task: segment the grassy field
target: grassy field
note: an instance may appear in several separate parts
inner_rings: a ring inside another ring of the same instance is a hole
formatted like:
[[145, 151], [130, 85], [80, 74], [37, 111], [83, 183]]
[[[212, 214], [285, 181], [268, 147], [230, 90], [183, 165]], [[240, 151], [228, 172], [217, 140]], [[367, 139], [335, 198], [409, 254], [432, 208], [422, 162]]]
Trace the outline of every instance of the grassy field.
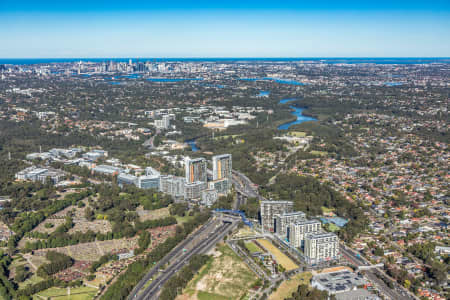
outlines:
[[63, 300], [89, 300], [93, 299], [97, 292], [97, 288], [85, 287], [72, 288], [70, 291], [70, 296], [68, 296], [68, 290], [65, 288], [60, 288], [52, 287], [52, 288], [39, 292], [33, 299], [40, 299], [44, 298], [45, 299], [49, 297], [50, 299]]
[[262, 251], [255, 243], [251, 242], [247, 242], [246, 244], [245, 242], [245, 246], [250, 252], [251, 253], [256, 252], [260, 252]]
[[19, 289], [25, 288], [28, 284], [32, 284], [32, 285], [40, 282], [44, 280], [43, 278], [38, 276], [35, 274], [33, 274], [33, 275], [23, 282], [19, 283]]
[[189, 216], [186, 214], [185, 216], [181, 217], [182, 216], [177, 216], [176, 214], [175, 218], [177, 219], [177, 223], [180, 224], [182, 224], [194, 218], [194, 216]]
[[259, 239], [256, 241], [264, 247], [264, 248], [275, 256], [276, 261], [288, 271], [298, 268], [298, 265], [297, 265], [288, 257], [283, 253], [269, 241], [265, 239]]
[[336, 225], [332, 223], [329, 223], [326, 225], [331, 232], [335, 232], [340, 230], [340, 228]]
[[313, 150], [309, 152], [314, 155], [325, 156], [329, 153], [325, 151], [321, 151]]
[[159, 219], [170, 216], [170, 214], [169, 207], [166, 207], [154, 210], [145, 210], [141, 207], [138, 207], [137, 212], [141, 221]]
[[306, 284], [309, 285], [312, 275], [310, 272], [305, 272], [296, 275], [289, 280], [284, 281], [278, 288], [277, 290], [270, 295], [268, 299], [271, 300], [285, 299], [291, 297], [293, 292], [297, 290], [298, 286], [302, 284]]
[[287, 133], [291, 136], [296, 137], [305, 137], [306, 135], [306, 133], [301, 131], [294, 131]]
[[197, 295], [197, 299], [200, 300], [230, 300], [232, 299], [231, 297], [221, 296], [223, 295], [214, 294], [202, 291], [199, 291]]
[[209, 300], [242, 299], [255, 282], [257, 277], [246, 265], [227, 245], [222, 244], [218, 246], [213, 258], [202, 267], [197, 275], [189, 282], [182, 295], [178, 296], [176, 300]]
[[322, 211], [323, 214], [327, 214], [335, 211], [336, 210], [332, 208], [328, 208], [323, 206], [321, 207]]

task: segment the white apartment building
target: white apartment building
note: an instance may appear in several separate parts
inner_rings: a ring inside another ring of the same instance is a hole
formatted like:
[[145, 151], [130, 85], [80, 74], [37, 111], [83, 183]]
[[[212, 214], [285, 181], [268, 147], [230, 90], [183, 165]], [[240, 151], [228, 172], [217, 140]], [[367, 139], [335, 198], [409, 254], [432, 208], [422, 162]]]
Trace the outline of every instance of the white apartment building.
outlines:
[[261, 217], [261, 224], [264, 231], [274, 232], [275, 225], [274, 222], [274, 216], [278, 214], [282, 214], [294, 211], [293, 210], [293, 201], [262, 201], [260, 205]]
[[315, 264], [328, 261], [335, 260], [339, 259], [339, 240], [336, 234], [332, 233], [318, 233], [316, 234], [308, 234], [305, 239], [304, 253], [306, 261], [310, 264]]
[[305, 212], [297, 211], [295, 212], [291, 212], [282, 214], [278, 214], [274, 216], [275, 220], [275, 226], [274, 230], [276, 234], [280, 236], [281, 238], [286, 239], [287, 237], [288, 226], [293, 223], [294, 223], [305, 220], [306, 218]]
[[303, 248], [306, 235], [312, 233], [317, 233], [321, 232], [321, 222], [318, 220], [304, 220], [293, 223], [291, 223], [287, 231], [287, 237], [290, 244], [294, 247], [299, 248]]

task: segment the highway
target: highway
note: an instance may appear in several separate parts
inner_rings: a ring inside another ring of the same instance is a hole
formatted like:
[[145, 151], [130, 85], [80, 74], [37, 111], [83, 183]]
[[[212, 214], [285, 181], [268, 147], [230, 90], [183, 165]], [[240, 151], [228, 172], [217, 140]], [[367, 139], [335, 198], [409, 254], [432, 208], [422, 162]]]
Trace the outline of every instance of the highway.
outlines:
[[[378, 278], [376, 274], [383, 275], [377, 268], [369, 270], [364, 271], [367, 278], [371, 281], [376, 284], [381, 293], [393, 300], [408, 300], [415, 299], [415, 296], [409, 295], [404, 291], [397, 288], [392, 289], [387, 286], [384, 281]], [[345, 246], [341, 245], [340, 250], [341, 253], [344, 257], [346, 259], [354, 265], [357, 266], [367, 266], [370, 265], [361, 258], [356, 257], [354, 253], [346, 248]], [[394, 286], [398, 286], [396, 282], [393, 282]]]
[[[129, 296], [129, 299], [156, 299], [161, 289], [167, 280], [171, 278], [175, 274], [185, 265], [189, 262], [189, 260], [193, 255], [198, 254], [205, 253], [217, 244], [227, 234], [239, 224], [239, 219], [227, 218], [228, 222], [223, 224], [221, 220], [216, 220], [202, 227], [202, 231], [197, 231], [188, 242], [184, 241], [178, 246], [154, 267], [152, 269], [138, 285]], [[147, 282], [157, 274], [160, 272], [161, 267], [165, 265], [165, 264], [170, 261], [170, 265], [162, 271], [160, 275], [153, 280], [143, 291], [140, 291]]]
[[211, 219], [196, 231], [192, 233], [184, 240], [179, 244], [171, 251], [151, 269], [149, 273], [146, 274], [142, 280], [138, 283], [130, 294], [128, 299], [136, 299], [134, 298], [138, 291], [140, 291], [147, 281], [149, 281], [154, 275], [158, 273], [160, 268], [166, 264], [171, 258], [181, 251], [199, 235], [200, 235], [208, 229], [217, 220]]
[[237, 191], [247, 197], [252, 197], [257, 198], [262, 201], [266, 200], [265, 198], [259, 195], [257, 187], [253, 184], [247, 176], [233, 169], [232, 174], [233, 172], [232, 181]]

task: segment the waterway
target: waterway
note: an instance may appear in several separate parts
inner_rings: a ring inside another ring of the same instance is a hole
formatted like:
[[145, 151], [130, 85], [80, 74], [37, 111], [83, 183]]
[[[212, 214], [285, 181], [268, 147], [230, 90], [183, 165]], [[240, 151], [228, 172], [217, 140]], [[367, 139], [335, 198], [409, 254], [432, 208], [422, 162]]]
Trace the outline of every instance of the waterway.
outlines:
[[[298, 124], [309, 121], [317, 121], [317, 119], [315, 118], [303, 115], [302, 112], [307, 108], [300, 108], [290, 105], [289, 107], [294, 110], [290, 113], [295, 116], [296, 116], [296, 120], [283, 124], [278, 127], [278, 130], [285, 130], [289, 129], [289, 127], [293, 125]], [[279, 104], [284, 104], [298, 99], [292, 98], [287, 98], [289, 99], [284, 99], [280, 100]]]
[[145, 80], [147, 80], [153, 82], [172, 82], [189, 81], [200, 81], [204, 79], [202, 78], [149, 78]]
[[196, 138], [188, 140], [185, 141], [185, 143], [186, 143], [190, 146], [192, 151], [195, 152], [199, 150], [199, 148], [197, 146], [196, 142]]

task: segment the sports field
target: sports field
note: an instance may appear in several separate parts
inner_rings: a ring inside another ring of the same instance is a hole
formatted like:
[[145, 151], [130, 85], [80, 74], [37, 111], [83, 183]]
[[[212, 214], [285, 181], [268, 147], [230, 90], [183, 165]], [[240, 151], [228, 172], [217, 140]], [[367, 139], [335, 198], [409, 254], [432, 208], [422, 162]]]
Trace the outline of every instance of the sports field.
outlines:
[[265, 239], [258, 239], [257, 242], [261, 245], [268, 251], [274, 255], [277, 262], [280, 264], [288, 271], [299, 268], [298, 267], [298, 265], [297, 265], [288, 257], [283, 253], [269, 241]]

